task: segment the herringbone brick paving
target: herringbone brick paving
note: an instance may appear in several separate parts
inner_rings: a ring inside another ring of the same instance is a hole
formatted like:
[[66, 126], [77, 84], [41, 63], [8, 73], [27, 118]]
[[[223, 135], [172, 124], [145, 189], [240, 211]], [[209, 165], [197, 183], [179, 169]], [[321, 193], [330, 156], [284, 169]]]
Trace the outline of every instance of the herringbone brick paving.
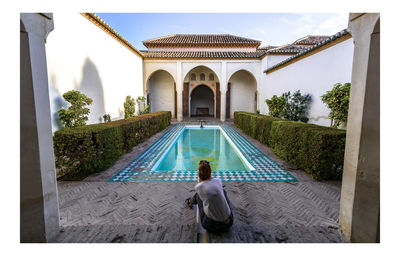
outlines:
[[[119, 183], [97, 182], [59, 182], [59, 196], [61, 224], [65, 231], [61, 232], [56, 241], [61, 242], [194, 242], [196, 237], [195, 212], [184, 206], [184, 199], [192, 194], [195, 183]], [[337, 231], [339, 200], [332, 198], [328, 200], [328, 195], [339, 188], [328, 184], [320, 185], [317, 193], [312, 192], [306, 184], [274, 183], [243, 183], [231, 182], [224, 185], [232, 204], [234, 216], [234, 225], [229, 234], [222, 236], [210, 235], [210, 241], [221, 242], [345, 242]]]
[[[105, 181], [118, 171], [118, 167], [131, 160], [141, 150], [135, 150], [120, 159], [115, 166], [104, 172], [80, 182], [58, 182], [60, 213], [60, 223], [62, 230], [54, 242], [165, 242], [186, 243], [195, 242], [197, 238], [197, 227], [195, 221], [195, 211], [185, 207], [184, 200], [194, 193], [195, 182], [110, 183]], [[233, 207], [234, 225], [226, 235], [210, 235], [209, 242], [346, 242], [338, 230], [338, 223], [340, 192], [340, 184], [336, 182], [316, 182], [303, 172], [277, 158], [267, 147], [244, 135], [251, 142], [299, 180], [298, 182], [225, 182], [225, 187]], [[142, 150], [163, 134], [160, 133], [137, 147]]]

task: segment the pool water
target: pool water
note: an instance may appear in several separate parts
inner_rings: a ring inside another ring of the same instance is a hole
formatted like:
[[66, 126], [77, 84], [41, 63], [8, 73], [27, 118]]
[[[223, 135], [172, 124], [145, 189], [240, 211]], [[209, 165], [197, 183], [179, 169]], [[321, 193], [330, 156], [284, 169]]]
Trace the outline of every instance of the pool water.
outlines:
[[217, 125], [208, 125], [201, 129], [197, 126], [193, 125], [188, 125], [176, 124], [166, 131], [159, 139], [122, 169], [109, 180], [111, 182], [198, 182], [198, 162], [203, 159], [211, 162], [213, 172], [212, 176], [228, 182], [293, 182], [298, 180], [290, 174], [281, 168], [270, 158], [258, 149], [237, 131], [229, 125], [225, 124]]
[[212, 170], [247, 170], [252, 169], [239, 154], [237, 149], [233, 148], [236, 147], [230, 143], [219, 127], [209, 127], [205, 128], [191, 127], [186, 127], [169, 150], [161, 158], [154, 166], [152, 170], [198, 170], [198, 165], [200, 160], [206, 160], [210, 162]]

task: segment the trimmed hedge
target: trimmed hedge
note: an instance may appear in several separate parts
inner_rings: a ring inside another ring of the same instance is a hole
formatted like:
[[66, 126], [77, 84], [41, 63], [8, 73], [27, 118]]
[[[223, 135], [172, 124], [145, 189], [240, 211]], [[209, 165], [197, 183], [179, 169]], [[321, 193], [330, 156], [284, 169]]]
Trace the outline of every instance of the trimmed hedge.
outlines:
[[247, 134], [267, 145], [274, 151], [276, 155], [302, 169], [312, 176], [315, 180], [340, 180], [342, 176], [346, 135], [346, 131], [338, 129], [300, 122], [288, 121], [266, 116], [243, 112], [235, 112], [235, 124]]
[[259, 114], [244, 112], [234, 112], [234, 121], [235, 125], [241, 129], [247, 134], [252, 137], [265, 144], [269, 145], [270, 136], [270, 132], [271, 126], [273, 121], [284, 121], [284, 119]]
[[76, 128], [68, 128], [55, 132], [53, 137], [54, 149], [57, 171], [57, 176], [65, 180], [81, 180], [89, 175], [103, 170], [111, 166], [119, 157], [127, 152], [131, 151], [134, 146], [144, 141], [154, 134], [164, 129], [170, 125], [171, 115], [170, 111], [163, 111], [111, 122], [89, 125]]

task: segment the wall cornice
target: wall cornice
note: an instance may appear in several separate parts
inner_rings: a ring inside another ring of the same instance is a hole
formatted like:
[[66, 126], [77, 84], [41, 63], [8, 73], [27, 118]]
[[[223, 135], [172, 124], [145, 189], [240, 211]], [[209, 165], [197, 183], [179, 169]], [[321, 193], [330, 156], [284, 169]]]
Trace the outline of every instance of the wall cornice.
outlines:
[[94, 13], [81, 13], [81, 15], [88, 19], [90, 21], [120, 43], [128, 49], [139, 57], [143, 59], [143, 54], [132, 45], [124, 38], [120, 35], [110, 26], [104, 21]]

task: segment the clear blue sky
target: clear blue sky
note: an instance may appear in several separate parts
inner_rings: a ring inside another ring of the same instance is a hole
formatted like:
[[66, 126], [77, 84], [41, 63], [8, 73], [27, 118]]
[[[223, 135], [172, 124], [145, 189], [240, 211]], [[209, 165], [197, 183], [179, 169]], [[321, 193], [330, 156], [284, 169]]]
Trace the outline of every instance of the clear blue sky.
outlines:
[[105, 21], [127, 40], [138, 49], [143, 50], [147, 48], [141, 43], [144, 40], [172, 34], [231, 34], [261, 40], [263, 45], [282, 45], [287, 43], [291, 43], [297, 39], [307, 35], [331, 35], [347, 27], [348, 13], [323, 13], [325, 14], [311, 13], [288, 14], [282, 13], [95, 13]]

